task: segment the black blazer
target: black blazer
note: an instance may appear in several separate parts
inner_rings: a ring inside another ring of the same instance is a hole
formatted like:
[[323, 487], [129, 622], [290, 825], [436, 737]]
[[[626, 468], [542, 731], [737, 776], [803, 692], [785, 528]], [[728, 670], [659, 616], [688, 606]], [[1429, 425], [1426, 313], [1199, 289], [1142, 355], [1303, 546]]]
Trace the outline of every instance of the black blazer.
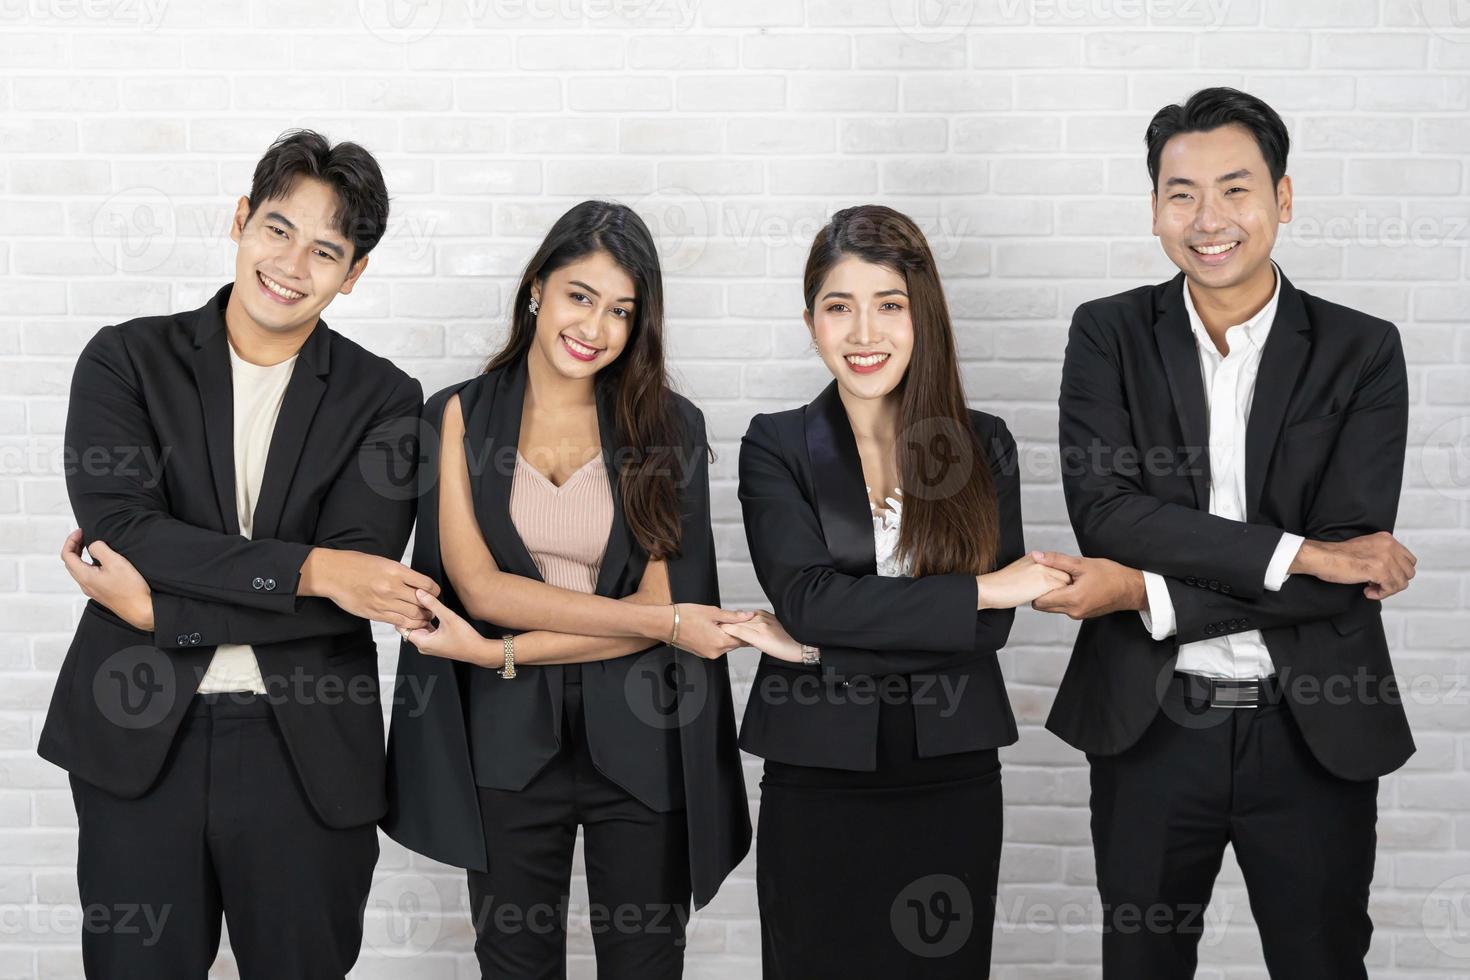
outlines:
[[1178, 619], [1177, 635], [1155, 643], [1135, 612], [1118, 612], [1082, 623], [1047, 726], [1071, 745], [1100, 756], [1120, 753], [1136, 742], [1154, 718], [1181, 642], [1259, 629], [1287, 691], [1286, 700], [1313, 754], [1330, 771], [1347, 779], [1370, 779], [1399, 767], [1415, 749], [1392, 671], [1378, 603], [1363, 596], [1361, 585], [1337, 585], [1294, 574], [1277, 593], [1264, 591], [1264, 573], [1283, 530], [1322, 540], [1341, 540], [1394, 527], [1405, 454], [1408, 402], [1405, 361], [1395, 325], [1299, 291], [1282, 275], [1276, 317], [1261, 357], [1246, 438], [1246, 522], [1209, 515], [1208, 416], [1196, 345], [1184, 304], [1182, 273], [1169, 281], [1083, 304], [1075, 313], [1067, 344], [1059, 404], [1063, 481], [1072, 523], [1082, 552], [1164, 575]]
[[[518, 666], [518, 677], [508, 682], [489, 669], [421, 654], [406, 640], [402, 643], [388, 752], [390, 807], [382, 828], [399, 843], [444, 863], [484, 871], [487, 863], [476, 785], [518, 790], [549, 762], [560, 746], [564, 669], [580, 670], [589, 746], [600, 769], [654, 809], [687, 808], [693, 900], [702, 907], [749, 849], [751, 828], [734, 722], [727, 661], [709, 661], [656, 642], [638, 654], [577, 665]], [[542, 580], [509, 515], [509, 501], [526, 384], [525, 357], [435, 394], [424, 408], [424, 432], [439, 433], [446, 403], [457, 392], [465, 419], [465, 446], [475, 513], [500, 570]], [[681, 554], [667, 562], [673, 602], [720, 604], [708, 498], [708, 449], [702, 412], [686, 398], [673, 394], [684, 435], [677, 456], [694, 467], [679, 487], [682, 510]], [[624, 522], [616, 462], [622, 451], [615, 428], [613, 388], [604, 372], [595, 385], [603, 457], [613, 486], [614, 516], [595, 593], [619, 599], [636, 591], [649, 558]], [[413, 566], [441, 584], [441, 599], [489, 638], [516, 631], [471, 618], [441, 568], [438, 521], [438, 438], [426, 439]]]
[[[742, 725], [740, 746], [755, 755], [786, 763], [853, 770], [874, 770], [876, 763], [880, 677], [906, 674], [920, 756], [931, 757], [1011, 744], [1018, 735], [997, 657], [1014, 621], [1014, 610], [978, 610], [975, 575], [962, 574], [898, 577], [877, 575], [872, 518], [855, 440], [835, 381], [805, 407], [754, 417], [740, 447], [739, 494], [752, 563], [777, 619], [797, 641], [821, 647], [821, 664], [816, 669], [762, 655]], [[996, 485], [1000, 532], [997, 568], [1025, 554], [1015, 442], [1000, 418], [971, 409], [970, 422], [989, 460]]]
[[103, 540], [135, 565], [153, 590], [155, 632], [137, 631], [94, 600], [87, 602], [59, 675], [38, 748], [41, 756], [117, 796], [138, 797], [152, 785], [217, 643], [252, 643], [281, 730], [312, 806], [327, 825], [343, 827], [373, 822], [385, 811], [382, 711], [378, 694], [376, 649], [369, 624], [323, 598], [296, 596], [300, 566], [313, 546], [363, 551], [395, 559], [401, 558], [412, 527], [420, 385], [397, 367], [318, 323], [302, 347], [288, 383], [267, 458], [251, 539], [240, 536], [234, 494], [232, 386], [224, 312], [231, 285], [198, 310], [104, 327], [88, 342], [74, 371], [65, 436], [68, 495], [87, 542]]

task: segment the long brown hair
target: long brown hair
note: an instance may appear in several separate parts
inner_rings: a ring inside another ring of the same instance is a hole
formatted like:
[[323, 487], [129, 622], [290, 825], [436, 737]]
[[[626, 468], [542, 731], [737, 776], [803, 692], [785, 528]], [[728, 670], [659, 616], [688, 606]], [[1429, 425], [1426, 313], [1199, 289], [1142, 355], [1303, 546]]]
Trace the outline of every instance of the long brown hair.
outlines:
[[636, 301], [629, 338], [619, 357], [598, 372], [596, 385], [611, 384], [615, 393], [615, 445], [633, 451], [614, 454], [626, 523], [640, 546], [655, 560], [679, 554], [681, 523], [673, 467], [683, 461], [671, 395], [666, 374], [662, 333], [664, 302], [661, 269], [654, 240], [645, 223], [627, 206], [606, 201], [585, 201], [560, 217], [526, 266], [513, 299], [510, 334], [504, 347], [487, 362], [486, 373], [526, 356], [536, 334], [536, 319], [529, 309], [532, 285], [580, 258], [602, 250], [634, 281]]
[[924, 234], [910, 218], [886, 206], [868, 205], [839, 210], [815, 238], [805, 268], [803, 287], [806, 311], [814, 316], [817, 293], [833, 267], [849, 255], [894, 270], [905, 278], [915, 336], [912, 357], [898, 386], [900, 404], [895, 452], [904, 496], [897, 555], [913, 560], [914, 575], [961, 573], [983, 574], [995, 566], [999, 530], [996, 493], [987, 453], [974, 433], [963, 392], [951, 320], [935, 262]]

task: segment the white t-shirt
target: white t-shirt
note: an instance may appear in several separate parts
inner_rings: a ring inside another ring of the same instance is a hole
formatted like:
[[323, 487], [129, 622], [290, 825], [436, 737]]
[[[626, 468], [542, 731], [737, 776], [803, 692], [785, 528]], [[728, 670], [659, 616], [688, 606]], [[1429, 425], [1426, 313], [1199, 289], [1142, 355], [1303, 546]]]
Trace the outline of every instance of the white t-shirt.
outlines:
[[[264, 366], [247, 362], [237, 354], [232, 344], [228, 344], [230, 357], [233, 397], [233, 435], [236, 511], [241, 534], [247, 538], [252, 537], [253, 519], [270, 444], [285, 391], [298, 355], [274, 365]], [[198, 687], [198, 692], [252, 691], [266, 693], [253, 648], [245, 644], [219, 644]]]

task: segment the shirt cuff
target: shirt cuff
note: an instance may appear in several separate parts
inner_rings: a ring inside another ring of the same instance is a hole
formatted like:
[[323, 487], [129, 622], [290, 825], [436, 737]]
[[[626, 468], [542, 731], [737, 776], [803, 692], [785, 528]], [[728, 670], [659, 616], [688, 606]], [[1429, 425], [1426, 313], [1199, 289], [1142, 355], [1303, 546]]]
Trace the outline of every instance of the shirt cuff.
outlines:
[[1289, 569], [1305, 540], [1303, 536], [1284, 531], [1267, 568], [1264, 580], [1265, 591], [1279, 591], [1289, 576]]
[[1143, 574], [1149, 606], [1149, 610], [1140, 610], [1139, 613], [1145, 627], [1155, 641], [1161, 641], [1174, 634], [1177, 627], [1175, 612], [1164, 578], [1156, 573], [1144, 571]]

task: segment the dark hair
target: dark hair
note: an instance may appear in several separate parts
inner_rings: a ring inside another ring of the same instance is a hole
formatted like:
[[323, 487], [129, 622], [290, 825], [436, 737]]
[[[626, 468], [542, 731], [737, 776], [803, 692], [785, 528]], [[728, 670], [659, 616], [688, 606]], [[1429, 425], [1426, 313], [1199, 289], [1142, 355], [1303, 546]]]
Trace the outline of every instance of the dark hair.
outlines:
[[510, 334], [503, 348], [487, 361], [486, 373], [525, 357], [536, 335], [536, 318], [529, 308], [533, 283], [544, 283], [549, 274], [590, 254], [605, 252], [633, 280], [636, 300], [628, 341], [616, 360], [598, 371], [596, 384], [615, 386], [615, 444], [635, 450], [617, 461], [624, 518], [638, 543], [652, 559], [678, 555], [682, 524], [672, 468], [682, 462], [682, 453], [675, 453], [677, 428], [665, 365], [662, 333], [664, 302], [661, 267], [653, 236], [641, 218], [624, 204], [593, 200], [581, 202], [559, 218], [525, 267], [512, 301]]
[[1197, 91], [1182, 105], [1167, 105], [1154, 115], [1146, 130], [1147, 165], [1154, 190], [1158, 188], [1159, 162], [1165, 144], [1175, 135], [1193, 132], [1206, 132], [1230, 124], [1239, 124], [1248, 129], [1256, 141], [1270, 173], [1273, 188], [1286, 172], [1289, 143], [1287, 128], [1276, 111], [1261, 99], [1230, 87], [1213, 87]]
[[383, 237], [389, 212], [389, 197], [381, 171], [374, 157], [358, 143], [344, 142], [333, 145], [321, 134], [308, 129], [294, 129], [281, 134], [256, 165], [249, 195], [249, 210], [246, 221], [264, 201], [286, 197], [304, 176], [320, 180], [332, 187], [338, 199], [338, 208], [332, 219], [334, 227], [353, 244], [352, 262], [369, 253]]
[[[949, 313], [933, 255], [921, 230], [909, 217], [886, 206], [868, 205], [840, 210], [815, 237], [804, 272], [803, 293], [806, 310], [812, 315], [819, 290], [834, 266], [850, 255], [891, 269], [905, 277], [915, 338], [912, 357], [900, 382], [899, 435], [895, 452], [904, 500], [897, 555], [913, 558], [914, 575], [957, 573], [983, 574], [993, 569], [998, 549], [999, 523], [996, 492], [987, 454], [974, 433], [959, 374], [957, 351]], [[934, 474], [949, 474], [955, 459], [969, 464], [968, 473], [940, 478], [944, 493], [935, 488]]]

